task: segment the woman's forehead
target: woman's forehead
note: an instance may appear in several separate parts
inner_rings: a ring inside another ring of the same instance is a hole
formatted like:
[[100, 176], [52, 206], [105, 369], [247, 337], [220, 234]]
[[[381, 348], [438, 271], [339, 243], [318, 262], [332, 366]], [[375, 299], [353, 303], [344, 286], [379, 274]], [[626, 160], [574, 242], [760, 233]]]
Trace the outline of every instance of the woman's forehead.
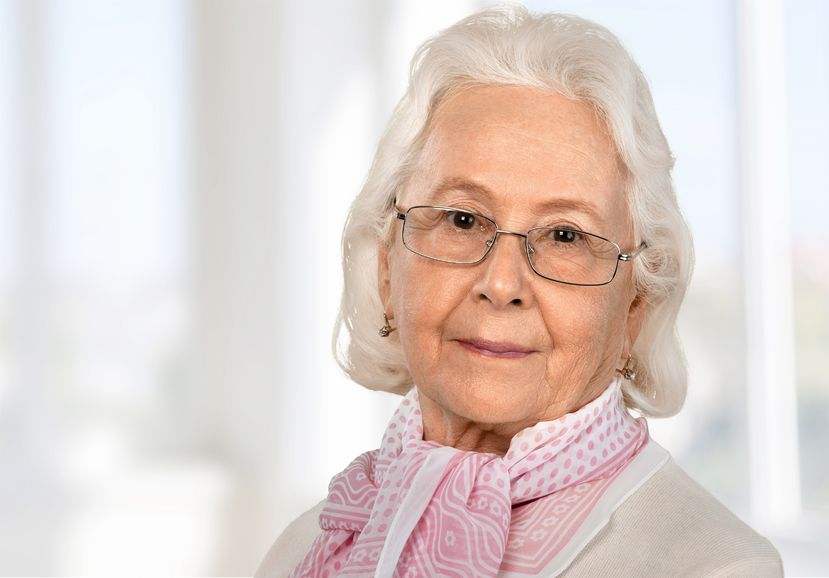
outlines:
[[590, 141], [597, 148], [613, 145], [606, 123], [593, 105], [585, 101], [572, 99], [557, 92], [524, 86], [500, 85], [480, 85], [465, 88], [450, 95], [439, 103], [433, 113], [430, 124], [432, 129], [442, 126], [451, 128], [453, 132], [464, 132], [465, 127], [476, 130], [506, 128], [512, 131], [528, 129], [532, 132], [546, 133], [552, 136], [561, 137], [563, 131], [573, 138], [563, 139], [564, 143], [573, 145]]
[[589, 106], [557, 94], [524, 87], [487, 87], [468, 88], [440, 105], [431, 124], [431, 130], [405, 199], [410, 204], [448, 204], [454, 200], [474, 199], [494, 211], [513, 213], [512, 209], [537, 216], [579, 214], [589, 223], [610, 234], [628, 228], [623, 176], [614, 146], [603, 125]]

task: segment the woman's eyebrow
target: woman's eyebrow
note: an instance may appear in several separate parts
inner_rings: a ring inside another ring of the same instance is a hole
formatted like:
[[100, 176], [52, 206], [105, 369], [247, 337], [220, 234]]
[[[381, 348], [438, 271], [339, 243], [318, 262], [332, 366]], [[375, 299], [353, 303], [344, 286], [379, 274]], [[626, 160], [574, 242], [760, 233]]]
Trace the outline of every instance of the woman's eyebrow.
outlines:
[[[543, 217], [564, 211], [579, 212], [586, 215], [598, 224], [603, 224], [604, 220], [595, 206], [588, 202], [575, 199], [555, 198], [541, 202], [534, 206], [533, 213]], [[451, 192], [456, 191], [468, 192], [474, 195], [483, 197], [490, 201], [494, 200], [495, 196], [487, 187], [470, 180], [456, 177], [449, 177], [440, 182], [430, 193], [427, 201], [437, 204]]]

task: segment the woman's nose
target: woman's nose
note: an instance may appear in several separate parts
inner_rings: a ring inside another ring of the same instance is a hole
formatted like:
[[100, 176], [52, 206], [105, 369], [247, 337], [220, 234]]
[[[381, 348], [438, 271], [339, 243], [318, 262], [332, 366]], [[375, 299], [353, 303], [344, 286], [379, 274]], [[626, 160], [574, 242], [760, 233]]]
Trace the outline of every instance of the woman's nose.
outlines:
[[496, 236], [495, 243], [483, 261], [478, 264], [480, 274], [473, 288], [477, 297], [488, 299], [498, 310], [512, 303], [524, 307], [529, 306], [533, 301], [531, 281], [534, 275], [527, 258], [524, 237], [518, 234], [506, 233], [501, 232]]

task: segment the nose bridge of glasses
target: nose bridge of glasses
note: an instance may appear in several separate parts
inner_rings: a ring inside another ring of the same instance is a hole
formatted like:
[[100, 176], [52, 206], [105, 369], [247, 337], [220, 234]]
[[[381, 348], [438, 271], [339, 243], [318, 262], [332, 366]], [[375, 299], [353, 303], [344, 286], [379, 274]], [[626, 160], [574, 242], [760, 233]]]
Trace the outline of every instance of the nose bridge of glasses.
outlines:
[[500, 234], [504, 234], [513, 235], [521, 237], [526, 241], [527, 237], [527, 234], [513, 231], [498, 229], [496, 228], [494, 232], [493, 237], [487, 243], [491, 246], [495, 241]]
[[[496, 228], [492, 238], [487, 241], [487, 252], [485, 257], [489, 258], [494, 249], [493, 246], [498, 238], [501, 234], [512, 235], [522, 238], [519, 240], [520, 244], [520, 259], [526, 262], [528, 255], [526, 254], [527, 234], [513, 231], [498, 229]], [[511, 255], [513, 259], [515, 255]], [[532, 268], [531, 263], [529, 268]]]

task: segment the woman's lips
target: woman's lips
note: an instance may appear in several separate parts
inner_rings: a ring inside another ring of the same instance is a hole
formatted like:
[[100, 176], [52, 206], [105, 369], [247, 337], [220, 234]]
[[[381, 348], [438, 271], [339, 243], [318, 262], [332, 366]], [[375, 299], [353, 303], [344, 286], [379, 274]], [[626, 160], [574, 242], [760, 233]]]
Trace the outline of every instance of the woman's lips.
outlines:
[[489, 357], [498, 358], [524, 358], [533, 352], [521, 347], [507, 343], [496, 343], [485, 341], [468, 341], [458, 340], [458, 343], [467, 350]]

